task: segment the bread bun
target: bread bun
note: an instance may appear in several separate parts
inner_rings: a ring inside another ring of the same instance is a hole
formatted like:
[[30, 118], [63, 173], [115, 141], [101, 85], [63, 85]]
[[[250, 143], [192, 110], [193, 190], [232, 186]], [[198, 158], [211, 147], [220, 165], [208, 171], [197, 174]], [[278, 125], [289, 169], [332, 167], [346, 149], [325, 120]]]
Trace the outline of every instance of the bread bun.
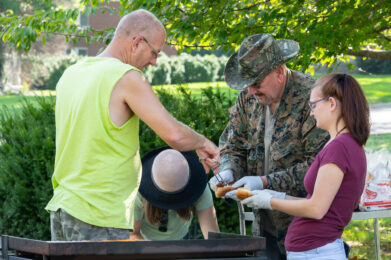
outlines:
[[236, 195], [239, 200], [243, 200], [253, 195], [251, 194], [253, 193], [251, 193], [249, 188], [247, 188], [241, 187], [243, 188], [238, 188], [236, 192]]
[[218, 198], [224, 197], [225, 194], [230, 191], [234, 190], [235, 188], [229, 185], [228, 186], [218, 187], [216, 184], [215, 189], [215, 196]]

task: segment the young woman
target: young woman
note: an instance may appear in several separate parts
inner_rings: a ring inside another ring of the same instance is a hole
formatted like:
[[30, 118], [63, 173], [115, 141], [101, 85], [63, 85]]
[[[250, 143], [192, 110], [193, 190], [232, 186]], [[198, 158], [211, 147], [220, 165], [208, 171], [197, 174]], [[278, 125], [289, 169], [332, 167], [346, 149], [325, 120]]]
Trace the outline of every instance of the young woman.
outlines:
[[154, 240], [177, 240], [186, 238], [193, 217], [196, 213], [204, 238], [208, 238], [208, 231], [218, 232], [219, 230], [211, 192], [207, 186], [208, 176], [205, 172], [196, 154], [192, 152], [181, 152], [164, 147], [153, 150], [142, 158], [143, 170], [142, 178], [134, 210], [134, 231], [131, 237], [135, 239]]
[[366, 157], [363, 147], [368, 139], [370, 130], [369, 119], [369, 108], [361, 87], [353, 77], [345, 74], [330, 74], [318, 79], [312, 90], [309, 103], [311, 114], [316, 120], [318, 127], [328, 131], [330, 135], [330, 140], [315, 158], [304, 179], [304, 185], [308, 194], [306, 198], [297, 198], [269, 190], [252, 191], [253, 195], [242, 202], [248, 206], [256, 208], [264, 208], [278, 210], [296, 216], [290, 225], [285, 240], [285, 245], [288, 259], [346, 259], [343, 242], [341, 238], [344, 228], [348, 223], [363, 191], [366, 173]]

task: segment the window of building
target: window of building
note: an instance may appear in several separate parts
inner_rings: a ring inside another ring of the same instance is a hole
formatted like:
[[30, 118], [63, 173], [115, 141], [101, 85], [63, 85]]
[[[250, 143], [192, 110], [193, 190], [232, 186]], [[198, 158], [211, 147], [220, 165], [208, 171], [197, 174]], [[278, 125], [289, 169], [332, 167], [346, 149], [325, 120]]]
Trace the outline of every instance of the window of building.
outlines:
[[88, 15], [84, 13], [80, 12], [79, 11], [78, 22], [80, 26], [80, 27], [84, 27], [88, 26]]
[[87, 56], [88, 54], [88, 48], [86, 47], [74, 47], [70, 48], [66, 50], [66, 54], [74, 54], [80, 56]]
[[87, 56], [88, 52], [87, 48], [81, 47], [77, 47], [79, 48], [75, 48], [76, 54], [79, 56]]

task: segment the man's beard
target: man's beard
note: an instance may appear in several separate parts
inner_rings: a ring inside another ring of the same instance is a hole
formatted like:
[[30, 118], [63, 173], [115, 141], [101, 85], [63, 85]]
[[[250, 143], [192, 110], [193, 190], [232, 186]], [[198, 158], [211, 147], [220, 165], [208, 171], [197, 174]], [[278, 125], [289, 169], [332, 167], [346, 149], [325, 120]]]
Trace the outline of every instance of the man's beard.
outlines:
[[271, 98], [266, 96], [267, 95], [260, 94], [256, 94], [256, 95], [258, 102], [264, 105], [268, 105], [272, 104], [272, 100]]

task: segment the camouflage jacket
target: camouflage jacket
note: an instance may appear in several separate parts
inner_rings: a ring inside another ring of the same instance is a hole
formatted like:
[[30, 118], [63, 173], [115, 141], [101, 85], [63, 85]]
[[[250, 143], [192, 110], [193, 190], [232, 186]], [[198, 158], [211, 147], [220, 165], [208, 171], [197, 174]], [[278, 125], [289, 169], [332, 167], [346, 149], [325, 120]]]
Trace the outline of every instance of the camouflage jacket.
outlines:
[[[276, 119], [270, 146], [269, 163], [268, 187], [264, 188], [285, 192], [289, 195], [305, 198], [306, 194], [303, 183], [304, 175], [318, 152], [322, 148], [329, 138], [328, 133], [316, 127], [316, 122], [310, 115], [308, 103], [311, 87], [314, 83], [314, 79], [299, 72], [290, 70], [283, 96], [275, 115]], [[264, 106], [258, 102], [255, 96], [248, 94], [248, 88], [244, 88], [239, 94], [236, 104], [230, 109], [229, 122], [220, 138], [219, 145], [222, 161], [219, 170], [232, 169], [235, 180], [248, 175], [264, 176], [264, 143], [265, 113]], [[277, 237], [281, 251], [285, 253], [283, 244], [287, 229], [293, 217], [278, 211], [272, 211], [273, 218], [276, 225]], [[263, 215], [259, 209], [254, 212], [256, 219], [253, 224], [253, 235], [263, 235], [262, 219]]]

